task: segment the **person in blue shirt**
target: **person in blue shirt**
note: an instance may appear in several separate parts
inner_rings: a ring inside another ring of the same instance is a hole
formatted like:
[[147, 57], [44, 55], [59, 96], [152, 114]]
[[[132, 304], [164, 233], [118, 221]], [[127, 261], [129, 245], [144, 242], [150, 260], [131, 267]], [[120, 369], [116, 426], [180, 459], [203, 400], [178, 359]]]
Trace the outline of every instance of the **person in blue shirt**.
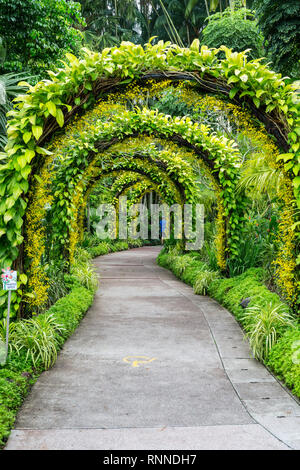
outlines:
[[160, 222], [161, 238], [161, 243], [163, 244], [164, 239], [166, 234], [165, 235], [166, 224], [166, 220], [163, 218], [161, 218]]

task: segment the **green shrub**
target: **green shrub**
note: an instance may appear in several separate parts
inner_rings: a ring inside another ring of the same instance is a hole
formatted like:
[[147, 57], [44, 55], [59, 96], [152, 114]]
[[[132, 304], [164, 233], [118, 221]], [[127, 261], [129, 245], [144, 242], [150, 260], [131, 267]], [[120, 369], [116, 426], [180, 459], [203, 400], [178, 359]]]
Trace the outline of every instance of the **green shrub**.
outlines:
[[[15, 419], [15, 411], [11, 411], [4, 406], [0, 404], [0, 449], [4, 446], [9, 436], [12, 427], [13, 427]], [[1, 395], [1, 388], [0, 390], [0, 397]]]
[[249, 57], [253, 59], [263, 56], [263, 38], [259, 30], [253, 14], [250, 10], [243, 8], [235, 10], [229, 7], [221, 13], [216, 13], [209, 16], [207, 24], [203, 31], [201, 43], [211, 47], [219, 48], [220, 46], [224, 45], [238, 52], [250, 49], [248, 53]]
[[41, 314], [34, 318], [20, 321], [16, 323], [16, 326], [10, 338], [10, 342], [12, 349], [18, 354], [22, 351], [26, 352], [26, 359], [30, 358], [35, 367], [39, 361], [46, 370], [53, 365], [57, 358], [57, 352], [58, 346], [57, 337], [63, 330], [62, 325], [55, 319], [53, 314]]
[[88, 249], [89, 252], [92, 258], [110, 253], [111, 252], [111, 248], [109, 244], [106, 242], [101, 242], [96, 246], [89, 248]]
[[[23, 320], [13, 324], [10, 344], [12, 345], [6, 365], [0, 369], [0, 446], [4, 446], [14, 422], [17, 410], [34, 382], [41, 372], [52, 365], [57, 355], [58, 350], [64, 342], [74, 331], [83, 315], [93, 303], [94, 291], [86, 289], [77, 282], [78, 287], [74, 287], [70, 293], [56, 302], [47, 312], [29, 320]], [[75, 284], [73, 279], [71, 284]]]
[[72, 266], [71, 273], [72, 274], [77, 278], [80, 283], [81, 284], [88, 289], [94, 291], [96, 291], [98, 286], [98, 278], [94, 268], [89, 265], [83, 264], [76, 264]]
[[230, 310], [237, 318], [239, 321], [244, 312], [244, 310], [240, 304], [241, 300], [250, 297], [250, 301], [249, 306], [257, 305], [262, 306], [267, 305], [271, 303], [275, 305], [281, 302], [278, 295], [269, 291], [263, 283], [265, 274], [263, 268], [250, 268], [242, 274], [233, 278], [219, 279], [213, 282], [209, 287], [208, 294]]
[[171, 270], [178, 277], [188, 284], [194, 287], [196, 293], [206, 294], [208, 286], [212, 282], [219, 277], [219, 273], [211, 270], [207, 264], [199, 259], [198, 253], [192, 252], [183, 255], [177, 247], [171, 247], [168, 252], [165, 248], [162, 250], [157, 259], [158, 264], [161, 266]]
[[181, 277], [182, 275], [185, 271], [191, 264], [191, 258], [187, 256], [176, 256], [172, 264], [172, 269], [174, 273], [177, 277]]
[[209, 287], [213, 281], [217, 279], [219, 277], [217, 272], [213, 271], [208, 271], [204, 270], [199, 272], [195, 278], [193, 286], [194, 292], [196, 294], [202, 295], [206, 295]]
[[101, 240], [95, 235], [90, 235], [86, 234], [84, 240], [81, 245], [88, 252], [92, 258], [114, 252], [126, 250], [130, 248], [134, 248], [141, 247], [144, 245], [151, 245], [155, 243], [150, 240], [134, 239], [129, 238], [126, 240]]
[[143, 245], [143, 241], [140, 239], [133, 239], [129, 238], [128, 240], [128, 244], [130, 248], [135, 248], [144, 246]]
[[74, 257], [74, 264], [78, 264], [87, 263], [91, 260], [91, 256], [89, 252], [85, 249], [81, 247], [77, 247], [76, 250]]
[[74, 261], [71, 267], [71, 273], [78, 281], [81, 285], [92, 291], [96, 291], [98, 286], [98, 278], [94, 268], [89, 261], [90, 261], [91, 257], [90, 253], [86, 250], [80, 247], [76, 251], [74, 258]]
[[244, 314], [239, 318], [245, 329], [254, 357], [260, 360], [264, 360], [268, 355], [273, 346], [275, 345], [278, 339], [285, 329], [290, 326], [295, 326], [295, 319], [289, 312], [287, 305], [283, 304], [274, 305], [270, 303], [262, 306], [256, 305], [245, 309]]
[[298, 323], [297, 327], [287, 329], [286, 331], [272, 348], [267, 358], [266, 363], [289, 388], [300, 398], [300, 363], [299, 358], [300, 326]]
[[57, 263], [53, 264], [49, 264], [46, 269], [46, 275], [48, 279], [48, 283], [49, 287], [47, 292], [48, 300], [46, 307], [46, 309], [51, 307], [58, 299], [66, 295], [69, 290], [67, 285], [65, 281], [65, 276], [64, 267], [63, 263]]
[[196, 267], [190, 266], [191, 267], [187, 267], [187, 268], [182, 275], [181, 278], [183, 281], [191, 286], [193, 286], [197, 277], [198, 276], [200, 267]]
[[129, 247], [128, 243], [125, 241], [116, 241], [114, 245], [116, 249], [116, 251], [120, 251], [127, 250]]
[[54, 315], [56, 319], [57, 319], [58, 323], [62, 325], [64, 329], [61, 333], [59, 338], [61, 344], [68, 337], [73, 333], [83, 315], [88, 309], [93, 302], [94, 292], [85, 288], [81, 286], [82, 287], [75, 287], [68, 295], [61, 299], [56, 302], [47, 312]]

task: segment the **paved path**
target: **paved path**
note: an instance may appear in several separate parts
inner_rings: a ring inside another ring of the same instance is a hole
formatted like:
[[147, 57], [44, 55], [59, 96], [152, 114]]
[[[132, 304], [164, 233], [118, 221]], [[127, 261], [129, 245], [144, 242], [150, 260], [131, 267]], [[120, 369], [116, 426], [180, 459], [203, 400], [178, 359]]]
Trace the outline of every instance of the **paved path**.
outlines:
[[242, 449], [284, 449], [300, 447], [300, 406], [261, 364], [251, 359], [248, 346], [237, 323], [228, 311], [209, 298], [194, 295], [192, 290], [166, 270], [157, 266], [155, 262], [160, 247], [146, 247], [99, 257], [95, 262], [101, 277], [101, 283], [94, 304], [72, 337], [66, 343], [55, 366], [40, 376], [20, 412], [6, 449]]

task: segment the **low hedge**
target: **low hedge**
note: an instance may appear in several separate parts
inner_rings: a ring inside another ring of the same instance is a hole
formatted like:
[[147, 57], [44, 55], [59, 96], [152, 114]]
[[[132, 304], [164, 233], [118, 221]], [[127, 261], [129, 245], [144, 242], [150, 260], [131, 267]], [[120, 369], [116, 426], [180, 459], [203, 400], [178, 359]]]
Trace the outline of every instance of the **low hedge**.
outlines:
[[[45, 369], [42, 363], [40, 362], [34, 366], [30, 358], [26, 359], [25, 354], [18, 355], [14, 352], [9, 355], [6, 365], [0, 369], [0, 447], [4, 446], [15, 420], [16, 414], [31, 386]], [[57, 333], [57, 349], [60, 349], [65, 340], [72, 334], [83, 316], [93, 302], [94, 292], [83, 287], [75, 287], [69, 294], [57, 301], [46, 313], [41, 315], [52, 314], [57, 321], [63, 328], [63, 333]]]
[[[188, 254], [176, 253], [171, 251], [168, 253], [164, 248], [156, 259], [159, 265], [171, 270], [176, 276], [194, 288], [195, 293], [199, 293], [197, 290], [197, 283], [206, 274], [206, 281], [209, 281], [206, 290], [202, 288], [201, 294], [206, 293], [228, 309], [237, 319], [243, 327], [247, 326], [244, 320], [245, 309], [241, 305], [241, 301], [247, 299], [249, 300], [247, 307], [255, 307], [266, 308], [270, 303], [275, 306], [283, 304], [280, 298], [276, 293], [270, 291], [264, 283], [265, 274], [263, 268], [251, 268], [247, 270], [242, 274], [232, 278], [222, 278], [220, 273], [211, 271], [208, 265], [199, 259], [195, 258], [193, 253]], [[296, 396], [300, 397], [300, 325], [295, 321], [295, 327], [287, 327], [277, 332], [278, 339], [266, 358], [263, 362], [289, 387]]]
[[[0, 448], [3, 448], [8, 438], [15, 421], [16, 415], [24, 399], [27, 395], [31, 387], [40, 375], [46, 368], [40, 360], [34, 364], [30, 358], [26, 358], [26, 354], [22, 352], [18, 354], [15, 352], [11, 352], [5, 365], [0, 368]], [[74, 331], [93, 302], [95, 291], [94, 287], [88, 288], [84, 287], [76, 276], [72, 275], [65, 275], [65, 281], [67, 286], [70, 291], [66, 296], [61, 298], [44, 313], [40, 314], [39, 317], [47, 317], [50, 315], [63, 329], [55, 334], [56, 338], [57, 351], [60, 349], [66, 340]], [[139, 240], [132, 241], [102, 242], [96, 246], [84, 248], [93, 257], [115, 251], [125, 250], [131, 247], [141, 246], [149, 242], [143, 242]], [[87, 257], [86, 266], [89, 265], [88, 255]]]
[[243, 299], [249, 298], [250, 300], [248, 306], [251, 307], [255, 305], [261, 306], [269, 304], [271, 301], [274, 305], [282, 302], [276, 293], [271, 292], [264, 284], [264, 270], [261, 268], [250, 268], [240, 275], [230, 278], [224, 278], [218, 279], [212, 283], [208, 290], [208, 294], [231, 311], [240, 322], [244, 309], [240, 304]]
[[151, 245], [153, 244], [151, 240], [134, 239], [130, 239], [125, 241], [119, 240], [111, 241], [104, 240], [106, 241], [101, 241], [95, 237], [93, 237], [89, 240], [88, 238], [82, 246], [90, 254], [92, 258], [103, 255], [113, 252], [128, 250], [128, 249], [133, 248], [141, 247], [145, 245]]
[[266, 362], [266, 364], [291, 390], [296, 396], [300, 397], [300, 325], [296, 328], [289, 328], [281, 337], [271, 350]]

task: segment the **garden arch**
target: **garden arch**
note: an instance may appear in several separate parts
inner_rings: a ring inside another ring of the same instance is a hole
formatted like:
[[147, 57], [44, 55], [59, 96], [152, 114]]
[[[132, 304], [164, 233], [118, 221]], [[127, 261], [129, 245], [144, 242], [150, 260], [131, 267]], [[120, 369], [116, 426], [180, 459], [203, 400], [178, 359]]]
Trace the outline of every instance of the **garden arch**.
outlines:
[[[155, 45], [149, 44], [144, 47], [125, 42], [118, 48], [105, 49], [99, 54], [86, 50], [84, 59], [78, 59], [71, 54], [66, 55], [68, 62], [55, 73], [50, 71], [50, 79], [29, 87], [28, 93], [18, 98], [19, 102], [14, 110], [9, 113], [11, 118], [8, 129], [7, 159], [1, 167], [0, 194], [4, 198], [0, 205], [0, 262], [5, 265], [13, 263], [22, 272], [22, 265], [23, 219], [27, 206], [27, 196], [41, 170], [45, 156], [49, 155], [46, 145], [57, 130], [64, 127], [78, 112], [83, 112], [107, 91], [122, 89], [125, 83], [135, 80], [142, 82], [150, 78], [158, 82], [167, 78], [174, 81], [187, 80], [195, 81], [199, 90], [224, 94], [232, 101], [249, 107], [286, 152], [278, 157], [292, 181], [296, 201], [300, 208], [300, 161], [300, 132], [299, 103], [295, 98], [293, 86], [287, 83], [277, 74], [271, 71], [257, 60], [247, 62], [245, 53], [233, 53], [225, 47], [221, 48], [226, 56], [223, 60], [218, 55], [219, 50], [210, 50], [203, 45], [199, 51], [199, 43], [196, 39], [190, 48], [183, 48], [160, 41]], [[83, 144], [82, 155], [106, 150], [121, 137], [121, 122], [131, 125], [129, 133], [123, 126], [123, 135], [136, 135], [136, 132], [171, 137], [179, 144], [190, 148], [204, 160], [212, 172], [218, 175], [225, 216], [230, 227], [229, 251], [233, 257], [240, 235], [238, 227], [242, 219], [242, 203], [238, 208], [233, 196], [238, 167], [235, 148], [225, 140], [209, 134], [209, 129], [200, 128], [187, 120], [175, 120], [146, 112], [117, 117], [111, 122], [105, 123], [101, 132]], [[161, 132], [157, 131], [157, 120], [162, 127]]]
[[[69, 194], [71, 198], [78, 185], [86, 185], [87, 191], [89, 178], [93, 181], [95, 168], [100, 161], [102, 174], [118, 170], [129, 170], [133, 169], [141, 174], [150, 174], [144, 172], [148, 165], [148, 171], [153, 172], [156, 166], [160, 176], [153, 176], [154, 181], [163, 181], [163, 171], [167, 173], [164, 179], [175, 180], [180, 192], [188, 202], [191, 198], [193, 193], [186, 183], [190, 181], [189, 185], [192, 185], [191, 176], [187, 172], [188, 164], [181, 161], [181, 166], [170, 161], [170, 167], [166, 166], [166, 161], [160, 161], [156, 151], [156, 161], [151, 160], [151, 156], [144, 156], [143, 164], [137, 157], [143, 156], [141, 150], [137, 155], [134, 151], [131, 157], [128, 153], [124, 155], [124, 151], [120, 151], [120, 156], [116, 153], [108, 158], [109, 148], [118, 142], [142, 134], [163, 138], [167, 137], [179, 144], [193, 150], [197, 158], [203, 161], [212, 175], [214, 182], [222, 188], [222, 195], [224, 226], [223, 234], [227, 233], [227, 255], [234, 255], [235, 249], [235, 238], [240, 230], [238, 222], [243, 222], [242, 203], [238, 208], [235, 199], [234, 188], [237, 182], [239, 162], [239, 154], [234, 143], [223, 137], [219, 138], [210, 134], [209, 128], [193, 123], [188, 119], [175, 119], [146, 109], [142, 111], [130, 112], [125, 110], [119, 115], [113, 116], [112, 120], [104, 124], [100, 122], [97, 129], [95, 125], [92, 135], [82, 134], [81, 141], [77, 139], [76, 147], [72, 144], [65, 149], [68, 155], [66, 162], [61, 168], [56, 184], [59, 188], [56, 192], [56, 204], [58, 213], [56, 218], [60, 223], [57, 228], [57, 237], [61, 236], [63, 246], [67, 241], [67, 227], [61, 226], [68, 217], [68, 210], [70, 209], [66, 203], [66, 192], [76, 166], [76, 178], [71, 180], [73, 189]], [[182, 182], [177, 181], [186, 175]], [[108, 161], [103, 162], [101, 156]], [[172, 178], [169, 171], [173, 172]], [[85, 190], [81, 189], [83, 195]]]

